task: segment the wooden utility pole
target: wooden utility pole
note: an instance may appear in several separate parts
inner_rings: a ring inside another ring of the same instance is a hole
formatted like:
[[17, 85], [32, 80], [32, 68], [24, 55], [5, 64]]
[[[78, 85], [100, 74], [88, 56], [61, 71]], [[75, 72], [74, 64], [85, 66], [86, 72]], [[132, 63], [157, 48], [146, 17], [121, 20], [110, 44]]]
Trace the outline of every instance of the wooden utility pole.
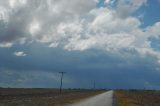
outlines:
[[62, 93], [63, 81], [63, 77], [66, 72], [59, 72], [61, 75], [60, 86], [59, 91], [60, 89], [60, 93]]

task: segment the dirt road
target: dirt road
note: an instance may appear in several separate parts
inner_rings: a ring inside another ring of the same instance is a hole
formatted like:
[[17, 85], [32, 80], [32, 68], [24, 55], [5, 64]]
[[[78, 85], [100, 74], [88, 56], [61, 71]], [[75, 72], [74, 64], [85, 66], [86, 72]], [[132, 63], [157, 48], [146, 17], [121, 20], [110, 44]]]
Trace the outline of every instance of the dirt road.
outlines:
[[91, 98], [81, 101], [81, 102], [69, 105], [70, 106], [113, 106], [113, 91], [109, 91], [107, 92], [106, 92], [102, 94], [100, 94]]

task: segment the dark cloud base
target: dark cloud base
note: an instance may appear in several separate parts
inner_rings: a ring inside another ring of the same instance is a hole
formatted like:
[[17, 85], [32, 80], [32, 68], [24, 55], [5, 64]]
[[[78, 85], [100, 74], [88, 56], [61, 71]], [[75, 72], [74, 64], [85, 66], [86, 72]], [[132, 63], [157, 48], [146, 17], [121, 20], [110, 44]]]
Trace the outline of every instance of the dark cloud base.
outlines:
[[[91, 50], [81, 51], [82, 52], [76, 51], [67, 51], [62, 49], [56, 48], [51, 49], [44, 45], [38, 43], [30, 45], [19, 45], [9, 49], [5, 49], [1, 48], [0, 51], [0, 73], [1, 71], [0, 78], [0, 85], [5, 87], [9, 86], [10, 87], [59, 87], [59, 76], [58, 71], [64, 71], [68, 73], [65, 76], [65, 82], [64, 86], [67, 88], [93, 88], [93, 80], [96, 80], [96, 88], [126, 88], [124, 89], [133, 88], [160, 89], [160, 87], [158, 83], [160, 79], [159, 74], [160, 74], [158, 69], [159, 67], [154, 58], [151, 57], [145, 58], [137, 54], [133, 51], [122, 53], [117, 53], [117, 54], [109, 52], [90, 49]], [[27, 51], [28, 56], [24, 57], [17, 57], [12, 54], [15, 50], [20, 50]]]

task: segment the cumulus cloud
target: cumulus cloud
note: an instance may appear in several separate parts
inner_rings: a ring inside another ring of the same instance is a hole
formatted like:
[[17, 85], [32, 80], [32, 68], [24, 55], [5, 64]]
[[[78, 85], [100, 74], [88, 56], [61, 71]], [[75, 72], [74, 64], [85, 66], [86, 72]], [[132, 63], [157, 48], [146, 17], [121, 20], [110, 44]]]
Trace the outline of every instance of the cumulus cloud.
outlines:
[[155, 23], [153, 26], [149, 26], [147, 29], [147, 33], [150, 35], [154, 36], [156, 38], [160, 38], [160, 29], [159, 31], [160, 26], [160, 22]]
[[13, 43], [7, 42], [3, 42], [1, 43], [0, 44], [0, 48], [9, 48], [13, 46]]
[[62, 22], [70, 21], [76, 18], [83, 16], [89, 12], [92, 9], [96, 7], [96, 2], [93, 0], [87, 0], [89, 1], [82, 0], [80, 1], [70, 0], [70, 2], [63, 0], [35, 0], [31, 1], [27, 0], [5, 0], [7, 1], [0, 0], [0, 4], [1, 12], [0, 10], [1, 17], [0, 26], [3, 31], [2, 32], [0, 37], [0, 41], [14, 41], [22, 37], [32, 38], [36, 41], [48, 42], [59, 38], [56, 32], [56, 27]]
[[18, 51], [20, 52], [14, 52], [15, 57], [16, 56], [21, 57], [27, 56], [27, 54], [22, 51]]
[[58, 43], [52, 43], [47, 47], [54, 48], [58, 46]]
[[117, 12], [120, 17], [125, 18], [129, 15], [131, 15], [131, 13], [133, 13], [137, 10], [143, 5], [147, 3], [147, 0], [129, 0], [131, 1], [127, 0], [120, 0], [118, 1], [117, 10], [119, 12]]
[[159, 52], [153, 50], [150, 44], [149, 38], [154, 37], [156, 38], [160, 36], [159, 30], [160, 26], [159, 21], [153, 25], [143, 28], [140, 27], [142, 23], [138, 17], [131, 15], [135, 12], [140, 8], [147, 3], [147, 0], [121, 0], [117, 1], [113, 0], [105, 0], [105, 3], [108, 5], [116, 4], [114, 8], [107, 7], [109, 6], [99, 8], [96, 7], [98, 0], [70, 0], [69, 2], [65, 0], [11, 0], [0, 0], [0, 30], [1, 32], [0, 37], [1, 47], [10, 46], [12, 45], [3, 44], [3, 42], [13, 42], [17, 43], [17, 41], [22, 43], [31, 42], [39, 42], [49, 44], [48, 48], [49, 47], [55, 48], [56, 47], [60, 47], [70, 51], [74, 50], [78, 50], [82, 51], [93, 48], [112, 52], [116, 51], [120, 51], [124, 49], [135, 50], [139, 53], [143, 55], [149, 53], [158, 57], [159, 57]]
[[114, 4], [116, 0], [105, 0], [105, 2], [104, 3], [108, 5], [113, 5]]

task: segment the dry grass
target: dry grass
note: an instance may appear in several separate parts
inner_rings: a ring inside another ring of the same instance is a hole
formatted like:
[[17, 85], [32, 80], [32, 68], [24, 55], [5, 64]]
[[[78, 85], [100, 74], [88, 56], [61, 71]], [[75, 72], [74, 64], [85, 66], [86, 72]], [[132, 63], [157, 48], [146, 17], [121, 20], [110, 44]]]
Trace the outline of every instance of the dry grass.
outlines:
[[127, 97], [129, 96], [126, 96], [125, 91], [117, 91], [116, 90], [115, 95], [118, 100], [119, 105], [122, 106], [139, 106], [137, 105], [136, 105], [135, 101], [132, 99]]
[[120, 105], [121, 106], [160, 106], [160, 92], [158, 91], [153, 91], [137, 90], [132, 90], [128, 91], [130, 90], [126, 91], [121, 90], [117, 91], [115, 93], [116, 98], [117, 98]]
[[59, 94], [59, 90], [55, 89], [0, 89], [0, 106], [66, 106], [68, 104], [78, 101], [82, 99], [87, 98], [91, 96], [97, 95], [98, 94], [104, 92], [104, 91], [82, 90], [64, 90], [62, 94]]

